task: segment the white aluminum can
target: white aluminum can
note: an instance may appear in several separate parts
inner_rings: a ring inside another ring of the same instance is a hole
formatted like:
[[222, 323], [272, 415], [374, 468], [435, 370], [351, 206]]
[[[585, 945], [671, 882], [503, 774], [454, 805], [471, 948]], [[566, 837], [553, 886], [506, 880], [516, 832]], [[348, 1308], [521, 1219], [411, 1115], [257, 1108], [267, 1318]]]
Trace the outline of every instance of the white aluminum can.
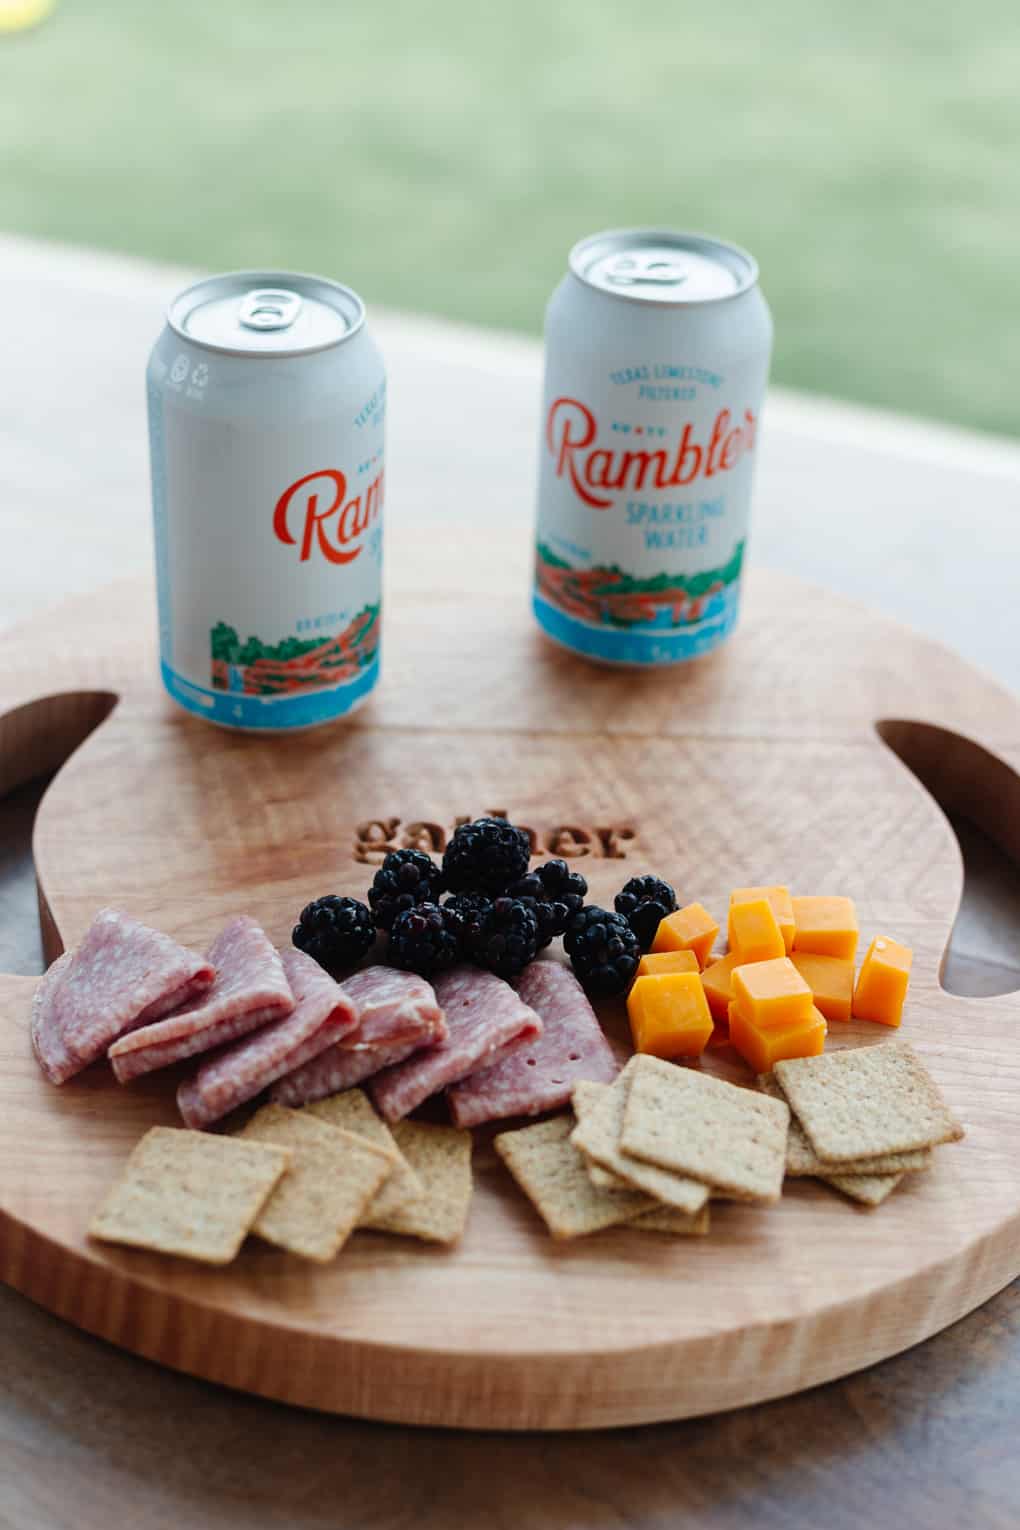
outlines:
[[352, 290], [323, 278], [262, 270], [212, 277], [176, 297], [150, 359], [147, 378], [162, 679], [170, 696], [189, 712], [226, 727], [271, 732], [311, 727], [344, 717], [371, 693], [379, 674], [386, 383], [382, 359], [366, 328], [364, 305]]
[[656, 230], [625, 230], [594, 235], [571, 250], [568, 273], [549, 301], [546, 319], [546, 362], [538, 492], [534, 608], [541, 629], [572, 651], [596, 660], [655, 667], [709, 653], [730, 634], [737, 618], [761, 409], [771, 354], [772, 322], [752, 256], [734, 246], [703, 236]]

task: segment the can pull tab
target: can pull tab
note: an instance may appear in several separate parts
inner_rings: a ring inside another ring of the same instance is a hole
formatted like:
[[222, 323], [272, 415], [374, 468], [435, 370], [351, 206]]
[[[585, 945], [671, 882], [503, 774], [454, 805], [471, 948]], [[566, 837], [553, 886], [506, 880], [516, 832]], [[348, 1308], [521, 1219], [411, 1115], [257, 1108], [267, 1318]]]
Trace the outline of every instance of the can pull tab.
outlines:
[[302, 299], [297, 293], [283, 289], [256, 289], [247, 293], [241, 300], [239, 318], [243, 326], [260, 331], [278, 331], [291, 327], [296, 320], [302, 308]]
[[649, 285], [654, 286], [677, 286], [688, 280], [688, 273], [680, 262], [660, 253], [650, 252], [644, 255], [627, 254], [619, 256], [606, 267], [606, 280], [617, 286]]

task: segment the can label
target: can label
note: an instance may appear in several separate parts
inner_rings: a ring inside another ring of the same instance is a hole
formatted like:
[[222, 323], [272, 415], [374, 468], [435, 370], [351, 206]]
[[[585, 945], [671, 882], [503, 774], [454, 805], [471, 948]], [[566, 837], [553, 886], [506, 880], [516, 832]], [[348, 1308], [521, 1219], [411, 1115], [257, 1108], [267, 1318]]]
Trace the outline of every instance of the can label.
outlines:
[[371, 691], [378, 677], [381, 619], [382, 512], [385, 482], [382, 425], [384, 384], [352, 420], [293, 421], [284, 428], [243, 429], [194, 410], [172, 409], [159, 386], [150, 385], [149, 405], [162, 675], [169, 693], [189, 711], [233, 728], [276, 730], [309, 727], [343, 716]]
[[764, 376], [721, 375], [708, 368], [654, 360], [593, 373], [581, 383], [549, 357], [539, 489], [534, 605], [539, 624], [559, 641], [588, 656], [625, 663], [666, 664], [705, 653], [722, 641], [735, 625]]

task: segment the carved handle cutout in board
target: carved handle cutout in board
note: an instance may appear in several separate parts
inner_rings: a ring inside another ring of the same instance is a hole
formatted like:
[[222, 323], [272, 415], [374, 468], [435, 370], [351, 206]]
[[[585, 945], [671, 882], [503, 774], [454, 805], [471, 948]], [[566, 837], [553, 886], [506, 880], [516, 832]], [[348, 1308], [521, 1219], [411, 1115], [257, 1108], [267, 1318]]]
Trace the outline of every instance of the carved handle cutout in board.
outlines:
[[988, 997], [1020, 991], [1020, 776], [1007, 763], [964, 736], [930, 724], [905, 720], [884, 720], [875, 725], [879, 736], [940, 806], [958, 842], [965, 871], [961, 903], [942, 965], [941, 982], [946, 992], [973, 997]]

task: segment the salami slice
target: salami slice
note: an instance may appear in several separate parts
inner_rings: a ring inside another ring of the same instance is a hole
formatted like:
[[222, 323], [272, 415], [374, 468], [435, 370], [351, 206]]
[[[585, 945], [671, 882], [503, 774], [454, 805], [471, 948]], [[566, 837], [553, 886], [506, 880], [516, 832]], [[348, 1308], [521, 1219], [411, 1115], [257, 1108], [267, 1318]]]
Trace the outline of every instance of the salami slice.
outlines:
[[191, 1128], [205, 1128], [261, 1092], [290, 1070], [304, 1066], [358, 1025], [357, 1003], [309, 955], [297, 950], [287, 950], [281, 960], [296, 1004], [292, 1012], [211, 1058], [200, 1067], [194, 1079], [181, 1084], [176, 1097], [184, 1122]]
[[207, 991], [214, 980], [214, 967], [208, 960], [125, 914], [109, 908], [99, 912], [77, 949], [62, 956], [43, 977], [33, 998], [31, 1022], [32, 1047], [45, 1074], [54, 1084], [62, 1084], [105, 1053], [111, 1042]]
[[368, 1084], [375, 1105], [386, 1120], [392, 1122], [403, 1118], [431, 1095], [477, 1070], [513, 1042], [531, 1041], [542, 1032], [542, 1020], [507, 983], [485, 970], [461, 965], [439, 975], [435, 982], [436, 996], [445, 1014], [448, 1034], [445, 1041], [378, 1074]]
[[343, 983], [344, 990], [357, 1002], [359, 1010], [359, 1028], [342, 1043], [351, 1048], [392, 1047], [406, 1040], [415, 1040], [419, 1046], [437, 1037], [435, 1033], [442, 1027], [443, 1015], [433, 986], [415, 973], [384, 966], [372, 966], [355, 973]]
[[209, 948], [208, 958], [216, 972], [214, 984], [202, 998], [118, 1040], [108, 1051], [114, 1073], [121, 1083], [227, 1043], [291, 1013], [295, 1003], [278, 953], [256, 920], [239, 915], [228, 923]]
[[449, 1106], [454, 1125], [464, 1128], [512, 1116], [533, 1116], [568, 1104], [575, 1084], [581, 1080], [610, 1083], [619, 1071], [609, 1044], [588, 999], [573, 973], [558, 961], [544, 960], [531, 963], [518, 982], [518, 995], [540, 1015], [544, 1026], [539, 1038], [525, 1045], [515, 1044], [499, 1058], [449, 1089]]
[[326, 1098], [362, 1083], [380, 1070], [394, 1065], [420, 1050], [419, 1042], [412, 1041], [396, 1044], [390, 1048], [384, 1047], [356, 1050], [339, 1045], [331, 1047], [308, 1063], [292, 1071], [275, 1083], [270, 1092], [269, 1100], [294, 1108]]
[[351, 1088], [380, 1071], [445, 1038], [446, 1025], [432, 986], [416, 974], [376, 965], [356, 973], [341, 985], [359, 1007], [358, 1027], [312, 1061], [280, 1078], [271, 1091], [272, 1100], [290, 1106], [300, 1106]]

